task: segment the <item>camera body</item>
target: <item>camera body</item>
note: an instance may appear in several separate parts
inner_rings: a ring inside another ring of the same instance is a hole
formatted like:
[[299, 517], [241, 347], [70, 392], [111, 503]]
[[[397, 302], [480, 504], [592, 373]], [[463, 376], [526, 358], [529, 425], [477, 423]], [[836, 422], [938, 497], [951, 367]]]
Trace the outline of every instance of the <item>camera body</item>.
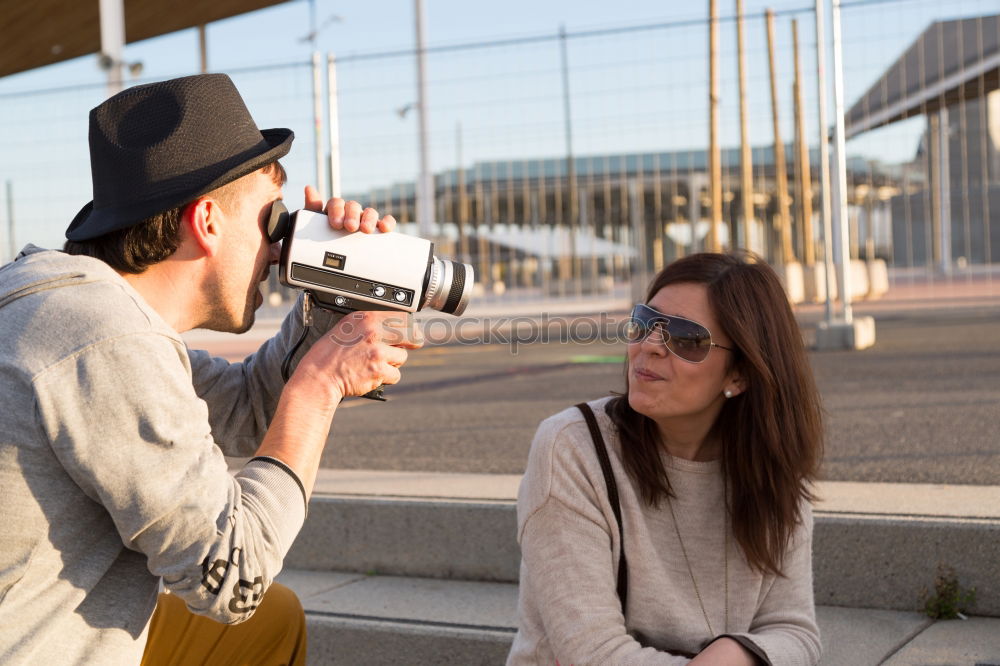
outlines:
[[467, 306], [474, 281], [472, 266], [434, 257], [434, 243], [425, 239], [400, 233], [359, 233], [331, 229], [326, 215], [299, 209], [289, 215], [282, 244], [279, 279], [286, 286], [311, 292], [319, 306], [344, 313], [360, 310], [388, 310], [412, 313], [427, 307], [458, 316]]

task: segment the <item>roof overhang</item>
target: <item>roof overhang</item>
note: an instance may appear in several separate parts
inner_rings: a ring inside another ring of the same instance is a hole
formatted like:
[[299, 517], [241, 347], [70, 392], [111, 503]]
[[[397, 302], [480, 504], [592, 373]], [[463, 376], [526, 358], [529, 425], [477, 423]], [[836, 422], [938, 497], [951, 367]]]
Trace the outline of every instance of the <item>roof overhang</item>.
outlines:
[[[0, 42], [0, 77], [99, 52], [100, 48], [99, 0], [0, 0], [0, 13], [4, 36]], [[123, 0], [126, 44], [209, 23], [281, 3], [287, 0], [218, 0], [189, 2], [172, 0]]]
[[960, 101], [974, 99], [1000, 87], [1000, 15], [932, 23], [904, 53], [849, 110], [845, 117], [845, 134], [848, 139], [859, 134], [909, 117], [931, 113]]

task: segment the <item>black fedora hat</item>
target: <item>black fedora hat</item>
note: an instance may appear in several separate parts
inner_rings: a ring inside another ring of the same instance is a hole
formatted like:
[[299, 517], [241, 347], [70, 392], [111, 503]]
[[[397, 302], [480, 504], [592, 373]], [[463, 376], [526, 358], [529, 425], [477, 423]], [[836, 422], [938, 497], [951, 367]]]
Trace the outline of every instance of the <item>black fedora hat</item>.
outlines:
[[203, 74], [133, 87], [110, 98], [91, 111], [89, 137], [94, 200], [84, 206], [68, 227], [66, 237], [73, 241], [88, 240], [138, 223], [151, 216], [187, 203], [212, 190], [252, 172], [288, 153], [294, 136], [290, 129], [259, 130], [230, 78], [223, 74]]

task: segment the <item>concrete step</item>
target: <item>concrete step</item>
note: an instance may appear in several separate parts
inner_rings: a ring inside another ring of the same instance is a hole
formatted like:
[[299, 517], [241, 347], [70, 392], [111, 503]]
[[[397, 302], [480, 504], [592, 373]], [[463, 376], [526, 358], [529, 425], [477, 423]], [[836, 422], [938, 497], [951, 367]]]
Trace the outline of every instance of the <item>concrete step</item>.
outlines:
[[[299, 594], [307, 613], [309, 637], [309, 664], [417, 665], [422, 664], [503, 664], [516, 630], [517, 585], [506, 583], [483, 583], [420, 578], [360, 575], [347, 572], [318, 572], [290, 570], [278, 578]], [[1000, 618], [973, 618], [966, 622], [933, 622], [917, 613], [894, 611], [820, 606], [816, 609], [824, 646], [823, 665], [854, 666], [879, 663], [891, 657], [893, 664], [932, 663], [968, 663], [1000, 656]]]
[[341, 572], [292, 571], [283, 572], [277, 579], [298, 593], [306, 611], [309, 637], [308, 664], [365, 664], [371, 666], [397, 664], [503, 664], [516, 630], [517, 586], [513, 584], [365, 575]]
[[[288, 555], [285, 566], [298, 569], [516, 583], [519, 565], [515, 504], [519, 476], [342, 470], [321, 470], [305, 527]], [[821, 500], [815, 508], [814, 577], [817, 604], [900, 610], [917, 609], [921, 590], [932, 585], [938, 562], [953, 567], [962, 586], [977, 588], [976, 615], [1000, 616], [1000, 558], [996, 557], [1000, 534], [1000, 487], [824, 482], [816, 487]]]

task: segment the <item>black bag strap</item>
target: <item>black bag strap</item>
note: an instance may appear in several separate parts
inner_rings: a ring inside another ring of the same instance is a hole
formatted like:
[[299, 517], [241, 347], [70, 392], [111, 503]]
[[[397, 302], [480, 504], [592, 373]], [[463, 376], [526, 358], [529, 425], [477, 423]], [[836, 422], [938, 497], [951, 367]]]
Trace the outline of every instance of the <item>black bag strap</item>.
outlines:
[[609, 500], [618, 525], [620, 550], [617, 586], [617, 594], [620, 600], [623, 614], [625, 614], [628, 583], [628, 570], [624, 547], [624, 535], [620, 504], [617, 486], [613, 475], [610, 461], [604, 440], [593, 411], [586, 402], [575, 405], [582, 413], [590, 431], [606, 483]]

